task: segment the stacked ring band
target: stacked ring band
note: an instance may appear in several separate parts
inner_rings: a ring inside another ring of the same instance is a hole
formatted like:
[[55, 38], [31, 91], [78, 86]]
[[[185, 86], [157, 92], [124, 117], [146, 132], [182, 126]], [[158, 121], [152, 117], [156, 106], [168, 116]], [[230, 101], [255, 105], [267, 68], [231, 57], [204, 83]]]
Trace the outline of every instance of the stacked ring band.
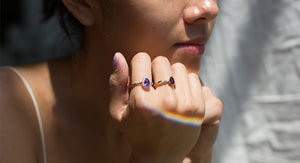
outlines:
[[134, 83], [130, 85], [130, 89], [131, 89], [137, 86], [141, 86], [145, 89], [151, 88], [149, 87], [153, 85], [152, 82], [150, 82], [149, 78], [147, 76], [145, 77], [144, 78], [141, 82], [137, 83]]
[[168, 84], [170, 86], [174, 86], [175, 88], [175, 81], [173, 77], [172, 76], [168, 79], [170, 80], [164, 80], [156, 82], [153, 87], [156, 89], [157, 87]]
[[151, 81], [150, 83], [150, 79], [148, 77], [144, 77], [144, 79], [140, 82], [131, 84], [130, 86], [130, 90], [131, 89], [137, 86], [141, 86], [145, 89], [147, 89], [151, 87], [149, 86], [153, 86], [155, 89], [160, 86], [168, 84], [170, 86], [176, 87], [175, 86], [175, 81], [173, 77], [172, 76], [168, 79], [170, 80], [165, 80], [159, 81], [154, 84]]

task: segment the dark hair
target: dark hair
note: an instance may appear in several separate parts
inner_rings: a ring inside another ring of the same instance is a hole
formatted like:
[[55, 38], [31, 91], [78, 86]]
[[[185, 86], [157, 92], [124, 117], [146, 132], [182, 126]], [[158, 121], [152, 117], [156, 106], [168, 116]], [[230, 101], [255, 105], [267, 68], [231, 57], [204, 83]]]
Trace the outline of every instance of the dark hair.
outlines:
[[[81, 35], [83, 34], [83, 25], [69, 12], [61, 1], [62, 0], [43, 0], [43, 12], [44, 16], [43, 21], [46, 21], [52, 17], [57, 14], [59, 22], [62, 28], [66, 34], [69, 39], [71, 39], [71, 36], [73, 33], [74, 32]], [[100, 4], [102, 9], [103, 16], [109, 16], [110, 14], [110, 4], [108, 0], [100, 0]]]

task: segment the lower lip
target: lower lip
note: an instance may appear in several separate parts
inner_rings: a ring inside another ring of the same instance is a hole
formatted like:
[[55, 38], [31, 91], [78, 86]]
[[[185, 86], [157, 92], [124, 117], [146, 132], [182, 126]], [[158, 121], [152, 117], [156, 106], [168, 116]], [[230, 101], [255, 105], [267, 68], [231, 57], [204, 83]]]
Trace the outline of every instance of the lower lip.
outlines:
[[183, 51], [185, 54], [192, 55], [196, 56], [204, 54], [205, 50], [205, 45], [191, 44], [175, 44], [175, 47]]

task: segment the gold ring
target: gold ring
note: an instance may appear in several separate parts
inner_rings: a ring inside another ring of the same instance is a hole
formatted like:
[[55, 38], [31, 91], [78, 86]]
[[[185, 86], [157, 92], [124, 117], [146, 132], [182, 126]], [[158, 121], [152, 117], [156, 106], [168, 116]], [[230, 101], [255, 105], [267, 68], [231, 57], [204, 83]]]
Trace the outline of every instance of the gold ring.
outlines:
[[168, 79], [170, 80], [164, 80], [156, 82], [153, 86], [155, 89], [160, 86], [168, 84], [169, 86], [173, 86], [175, 88], [176, 87], [174, 78], [172, 76]]
[[153, 85], [152, 81], [151, 83], [150, 80], [147, 76], [145, 77], [144, 77], [142, 81], [137, 83], [133, 83], [130, 85], [130, 89], [131, 89], [137, 86], [141, 86], [145, 89], [151, 88], [149, 87]]

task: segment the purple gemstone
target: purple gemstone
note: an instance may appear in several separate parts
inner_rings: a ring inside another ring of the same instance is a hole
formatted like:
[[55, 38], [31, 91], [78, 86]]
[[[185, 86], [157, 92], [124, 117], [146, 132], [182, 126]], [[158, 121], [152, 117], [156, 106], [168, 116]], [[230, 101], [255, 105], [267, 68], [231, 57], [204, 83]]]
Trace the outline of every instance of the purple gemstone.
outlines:
[[176, 84], [175, 83], [175, 81], [173, 77], [171, 76], [169, 80], [170, 85]]
[[145, 77], [142, 82], [144, 88], [149, 88], [151, 86], [151, 82], [150, 82], [149, 78]]

